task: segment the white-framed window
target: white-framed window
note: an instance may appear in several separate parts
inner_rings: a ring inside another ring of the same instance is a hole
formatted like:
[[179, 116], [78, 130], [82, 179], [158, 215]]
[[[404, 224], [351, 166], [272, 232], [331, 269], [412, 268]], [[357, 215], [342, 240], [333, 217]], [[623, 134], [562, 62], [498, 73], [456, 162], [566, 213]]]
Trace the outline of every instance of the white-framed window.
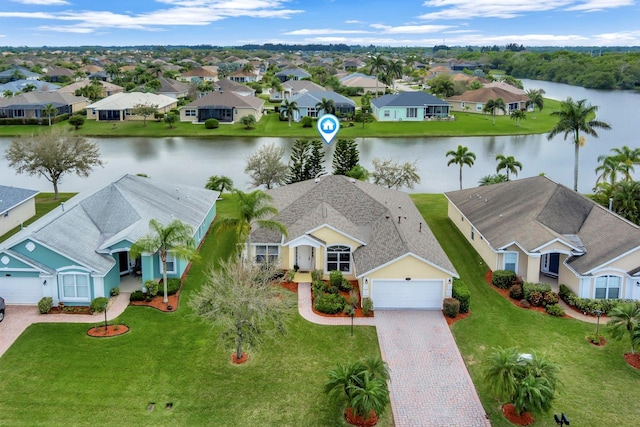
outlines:
[[60, 273], [59, 276], [61, 287], [61, 300], [69, 302], [76, 301], [81, 302], [90, 301], [90, 282], [88, 273]]
[[503, 269], [505, 270], [509, 270], [514, 272], [517, 273], [517, 269], [518, 253], [516, 252], [505, 252], [503, 256]]
[[483, 110], [483, 106], [482, 103], [477, 103], [476, 105], [476, 109], [477, 111], [481, 111]]
[[349, 247], [341, 245], [335, 245], [327, 248], [327, 271], [339, 270], [344, 273], [347, 273], [351, 271], [351, 250]]
[[[176, 273], [176, 259], [174, 255], [170, 252], [167, 252], [166, 261], [166, 272], [169, 273]], [[164, 271], [164, 266], [160, 258], [160, 269], [162, 274]]]
[[14, 109], [13, 112], [13, 116], [16, 117], [25, 117], [25, 114], [24, 109]]
[[596, 277], [595, 284], [595, 299], [618, 299], [620, 294], [621, 277], [619, 276], [607, 275]]
[[384, 117], [390, 117], [390, 111], [388, 110], [384, 110]]
[[278, 258], [279, 254], [279, 245], [255, 245], [255, 252], [256, 256], [255, 257], [256, 263], [263, 263], [267, 262], [269, 263], [276, 262]]
[[197, 114], [197, 110], [193, 109], [186, 109], [185, 112], [185, 116], [188, 117], [195, 117]]
[[410, 107], [406, 109], [406, 117], [409, 118], [417, 118], [417, 108], [415, 107]]

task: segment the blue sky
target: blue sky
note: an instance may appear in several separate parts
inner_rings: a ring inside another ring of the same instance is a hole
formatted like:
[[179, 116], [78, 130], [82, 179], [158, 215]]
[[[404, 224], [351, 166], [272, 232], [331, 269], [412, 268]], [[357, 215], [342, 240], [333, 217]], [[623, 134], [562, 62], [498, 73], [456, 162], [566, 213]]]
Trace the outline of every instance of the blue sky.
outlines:
[[188, 45], [205, 44], [229, 46], [251, 43], [338, 43], [385, 46], [484, 45], [515, 43], [531, 46], [640, 46], [640, 0], [318, 0], [58, 0], [2, 0], [0, 6], [0, 46], [155, 45]]

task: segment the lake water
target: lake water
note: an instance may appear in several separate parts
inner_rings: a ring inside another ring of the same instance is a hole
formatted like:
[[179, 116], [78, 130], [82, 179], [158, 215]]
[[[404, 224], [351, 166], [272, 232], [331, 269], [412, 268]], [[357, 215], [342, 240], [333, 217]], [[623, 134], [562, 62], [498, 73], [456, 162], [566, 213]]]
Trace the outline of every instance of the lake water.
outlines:
[[[559, 136], [550, 141], [543, 135], [486, 137], [358, 138], [361, 164], [370, 170], [373, 158], [390, 159], [401, 161], [416, 161], [421, 181], [411, 192], [444, 192], [458, 189], [458, 165], [447, 166], [446, 152], [464, 144], [478, 156], [473, 168], [463, 168], [463, 187], [474, 187], [482, 176], [495, 173], [495, 156], [499, 154], [512, 155], [524, 165], [517, 177], [528, 177], [544, 173], [554, 180], [569, 187], [573, 187], [573, 145]], [[289, 158], [293, 138], [220, 138], [212, 139], [167, 137], [163, 138], [100, 138], [95, 140], [99, 145], [105, 166], [94, 170], [88, 179], [66, 174], [59, 185], [60, 191], [81, 191], [102, 186], [126, 173], [144, 173], [154, 178], [177, 184], [203, 186], [211, 175], [228, 175], [240, 189], [249, 190], [249, 181], [244, 172], [247, 157], [263, 145], [273, 143], [285, 147], [285, 159]], [[598, 119], [611, 123], [611, 131], [598, 130], [599, 139], [588, 137], [586, 145], [581, 148], [579, 191], [590, 192], [596, 179], [595, 169], [599, 155], [608, 153], [611, 148], [627, 145], [637, 148], [640, 123], [636, 115], [640, 108], [640, 94], [632, 92], [615, 92], [599, 91], [555, 83], [524, 80], [525, 89], [541, 88], [546, 91], [546, 97], [563, 100], [570, 96], [574, 99], [586, 99], [593, 104], [599, 106]], [[42, 191], [52, 191], [52, 185], [44, 178], [16, 174], [1, 156], [0, 161], [0, 184], [36, 189]], [[330, 172], [333, 144], [327, 147], [325, 169]], [[0, 138], [0, 153], [4, 153], [10, 142], [11, 138]]]

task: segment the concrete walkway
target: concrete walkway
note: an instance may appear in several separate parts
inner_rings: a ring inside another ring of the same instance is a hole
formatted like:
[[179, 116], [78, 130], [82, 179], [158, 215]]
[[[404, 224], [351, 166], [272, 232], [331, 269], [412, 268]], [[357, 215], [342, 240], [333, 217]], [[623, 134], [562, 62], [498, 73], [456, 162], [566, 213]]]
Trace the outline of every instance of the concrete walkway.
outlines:
[[[374, 318], [355, 318], [354, 324], [376, 326], [382, 357], [389, 367], [391, 375], [391, 381], [389, 385], [392, 410], [396, 427], [415, 426], [458, 426], [473, 427], [490, 425], [469, 374], [442, 312], [409, 310], [388, 311], [376, 310]], [[309, 283], [299, 283], [298, 288], [298, 299], [300, 315], [311, 322], [326, 325], [350, 325], [351, 319], [347, 318], [325, 317], [314, 314], [311, 308], [311, 292]]]

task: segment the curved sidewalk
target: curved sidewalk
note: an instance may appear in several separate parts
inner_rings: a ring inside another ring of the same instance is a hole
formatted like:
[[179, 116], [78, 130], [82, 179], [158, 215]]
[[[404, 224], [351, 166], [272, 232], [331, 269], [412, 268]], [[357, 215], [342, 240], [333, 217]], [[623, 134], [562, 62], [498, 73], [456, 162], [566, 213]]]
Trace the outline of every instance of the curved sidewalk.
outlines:
[[[490, 425], [473, 383], [442, 312], [438, 311], [399, 310], [390, 311], [377, 310], [374, 318], [355, 318], [353, 324], [376, 326], [380, 348], [383, 359], [389, 366], [391, 377], [389, 388], [395, 427], [414, 426], [418, 427], [441, 426], [485, 427]], [[299, 283], [298, 288], [298, 302], [301, 316], [311, 322], [324, 325], [351, 325], [351, 318], [324, 317], [313, 313], [311, 306], [311, 292], [309, 283]]]

